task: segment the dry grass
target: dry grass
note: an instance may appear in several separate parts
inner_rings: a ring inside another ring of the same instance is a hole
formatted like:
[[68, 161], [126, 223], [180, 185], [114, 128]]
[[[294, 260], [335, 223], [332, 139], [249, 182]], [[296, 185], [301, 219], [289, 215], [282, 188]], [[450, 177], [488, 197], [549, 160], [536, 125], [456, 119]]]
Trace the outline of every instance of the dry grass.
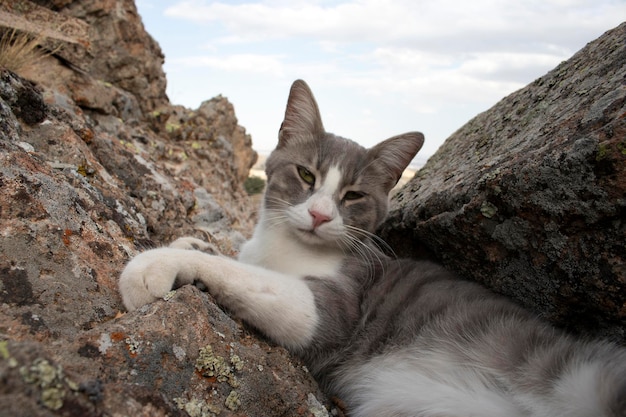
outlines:
[[43, 49], [41, 45], [44, 39], [43, 36], [34, 35], [14, 29], [5, 29], [0, 32], [0, 66], [14, 72], [19, 74], [20, 70], [26, 67], [34, 64], [40, 60], [58, 51], [58, 49], [51, 51]]

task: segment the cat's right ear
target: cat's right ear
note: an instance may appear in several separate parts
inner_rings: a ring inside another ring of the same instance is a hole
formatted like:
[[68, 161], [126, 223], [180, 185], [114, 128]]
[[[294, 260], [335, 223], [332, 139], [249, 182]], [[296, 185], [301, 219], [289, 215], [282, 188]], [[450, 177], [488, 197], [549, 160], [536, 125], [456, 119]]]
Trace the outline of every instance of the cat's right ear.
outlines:
[[401, 177], [404, 171], [421, 148], [424, 142], [424, 135], [419, 132], [410, 132], [401, 135], [395, 136], [380, 143], [375, 146], [368, 151], [375, 164], [381, 165], [387, 175], [382, 178], [386, 181], [387, 191], [391, 190], [397, 183]]
[[279, 142], [277, 148], [281, 148], [291, 142], [301, 143], [319, 137], [324, 134], [324, 130], [318, 106], [310, 89], [306, 83], [302, 80], [296, 80], [291, 87], [284, 118], [279, 131]]

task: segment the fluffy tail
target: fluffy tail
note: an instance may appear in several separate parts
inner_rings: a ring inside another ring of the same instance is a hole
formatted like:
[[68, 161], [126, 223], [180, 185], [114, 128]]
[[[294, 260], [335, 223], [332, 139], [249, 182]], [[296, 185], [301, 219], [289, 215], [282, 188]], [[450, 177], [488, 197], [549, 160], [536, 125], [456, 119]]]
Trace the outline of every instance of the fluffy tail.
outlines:
[[[530, 410], [532, 416], [553, 417], [626, 417], [626, 350], [608, 343], [595, 342], [562, 346], [552, 346], [543, 352], [543, 358], [537, 357], [532, 365], [537, 370], [526, 373], [532, 377], [527, 381], [520, 398], [524, 408]], [[528, 383], [535, 379], [533, 386]]]

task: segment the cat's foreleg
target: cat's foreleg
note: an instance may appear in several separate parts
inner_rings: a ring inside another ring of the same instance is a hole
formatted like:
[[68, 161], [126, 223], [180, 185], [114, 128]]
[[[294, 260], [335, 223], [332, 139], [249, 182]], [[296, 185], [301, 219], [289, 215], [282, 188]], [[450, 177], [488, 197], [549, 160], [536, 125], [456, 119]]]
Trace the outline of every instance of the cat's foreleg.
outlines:
[[132, 310], [162, 297], [170, 291], [174, 283], [187, 284], [198, 280], [203, 283], [220, 304], [227, 308], [235, 315], [257, 328], [278, 343], [292, 349], [302, 348], [310, 342], [318, 322], [318, 317], [313, 293], [303, 279], [235, 261], [229, 258], [214, 256], [197, 251], [173, 248], [161, 248], [145, 252], [132, 259], [121, 274], [119, 285], [124, 303], [128, 309]]

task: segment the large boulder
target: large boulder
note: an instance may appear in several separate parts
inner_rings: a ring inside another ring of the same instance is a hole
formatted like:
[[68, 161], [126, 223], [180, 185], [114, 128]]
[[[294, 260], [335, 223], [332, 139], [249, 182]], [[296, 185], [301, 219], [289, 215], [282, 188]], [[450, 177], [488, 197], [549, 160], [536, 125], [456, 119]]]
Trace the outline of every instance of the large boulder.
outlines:
[[[2, 9], [3, 14], [24, 13], [25, 27], [47, 28], [57, 21], [69, 21], [76, 27], [88, 27], [89, 39], [69, 38], [61, 54], [50, 55], [22, 69], [21, 76], [0, 67], [0, 339], [0, 416], [243, 416], [328, 416], [328, 404], [305, 367], [283, 349], [270, 344], [222, 312], [208, 295], [191, 286], [180, 289], [171, 298], [126, 315], [117, 288], [117, 279], [126, 262], [143, 249], [162, 245], [187, 234], [208, 240], [224, 254], [234, 256], [254, 225], [256, 208], [243, 189], [243, 182], [256, 157], [244, 128], [238, 125], [233, 107], [224, 96], [206, 101], [197, 112], [171, 105], [165, 95], [161, 52], [143, 28], [132, 1], [83, 1], [61, 0], [31, 2], [26, 0]], [[57, 40], [66, 36], [62, 31], [41, 31]]]
[[[48, 90], [0, 68], [0, 264], [0, 415], [21, 416], [179, 415], [202, 416], [327, 416], [326, 401], [306, 369], [283, 349], [270, 344], [231, 319], [207, 295], [190, 286], [179, 290], [169, 299], [125, 315], [116, 281], [127, 260], [143, 249], [167, 243], [177, 236], [190, 235], [210, 240], [221, 252], [232, 256], [252, 229], [254, 209], [242, 188], [232, 147], [203, 139], [174, 141], [167, 135], [159, 135], [144, 123], [126, 124], [113, 115], [91, 113], [57, 91]], [[223, 172], [212, 180], [202, 173], [213, 172], [212, 161], [219, 159]], [[214, 193], [202, 185], [214, 182]]]
[[606, 33], [538, 80], [505, 98], [490, 109], [474, 118], [452, 135], [418, 173], [393, 199], [389, 218], [382, 227], [381, 234], [401, 256], [433, 257], [464, 276], [483, 283], [496, 291], [510, 296], [554, 323], [574, 331], [601, 335], [626, 343], [626, 43], [626, 23]]

